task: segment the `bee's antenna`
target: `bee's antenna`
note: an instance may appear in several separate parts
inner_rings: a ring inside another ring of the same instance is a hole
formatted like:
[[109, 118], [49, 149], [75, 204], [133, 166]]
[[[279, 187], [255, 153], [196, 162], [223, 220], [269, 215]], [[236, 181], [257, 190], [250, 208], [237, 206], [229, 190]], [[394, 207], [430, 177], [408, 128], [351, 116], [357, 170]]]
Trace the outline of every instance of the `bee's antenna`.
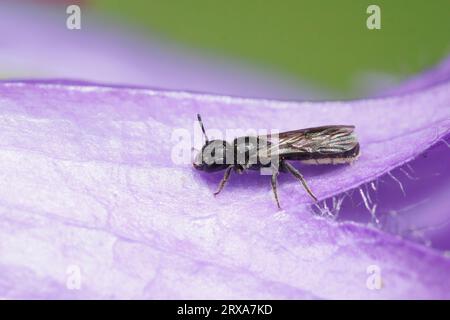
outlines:
[[209, 140], [206, 134], [205, 130], [200, 114], [197, 114], [197, 117], [201, 127], [203, 133], [206, 139], [206, 143], [210, 142], [209, 141]]

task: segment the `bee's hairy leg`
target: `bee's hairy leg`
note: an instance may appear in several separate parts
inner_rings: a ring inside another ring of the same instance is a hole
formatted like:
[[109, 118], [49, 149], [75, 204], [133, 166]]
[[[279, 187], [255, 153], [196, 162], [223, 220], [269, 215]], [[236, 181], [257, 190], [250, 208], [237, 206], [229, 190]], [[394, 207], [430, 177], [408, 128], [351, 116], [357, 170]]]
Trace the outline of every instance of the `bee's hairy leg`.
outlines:
[[216, 192], [214, 192], [214, 196], [218, 195], [221, 192], [229, 178], [232, 170], [234, 166], [232, 165], [231, 165], [226, 168], [226, 169], [223, 177], [219, 184], [218, 188]]
[[305, 189], [312, 198], [316, 201], [318, 200], [308, 185], [302, 174], [294, 167], [289, 163], [286, 161], [281, 161], [281, 166], [282, 166], [296, 178], [301, 181], [302, 184]]
[[279, 201], [277, 190], [277, 177], [279, 172], [277, 168], [272, 168], [273, 172], [272, 170], [271, 184], [274, 195], [278, 208], [281, 209], [281, 207]]
[[238, 174], [242, 174], [244, 171], [245, 170], [242, 165], [238, 165], [234, 166], [235, 173], [236, 171]]

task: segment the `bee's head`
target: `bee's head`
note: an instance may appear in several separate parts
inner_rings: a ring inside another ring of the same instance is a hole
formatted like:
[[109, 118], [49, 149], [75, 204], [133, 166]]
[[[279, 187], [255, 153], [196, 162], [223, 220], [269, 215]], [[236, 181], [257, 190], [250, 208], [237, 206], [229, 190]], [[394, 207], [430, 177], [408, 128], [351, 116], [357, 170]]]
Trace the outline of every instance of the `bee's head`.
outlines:
[[228, 151], [232, 148], [230, 144], [223, 140], [215, 140], [209, 141], [206, 134], [200, 115], [197, 115], [201, 128], [206, 138], [206, 142], [199, 153], [196, 156], [193, 165], [197, 170], [207, 171], [209, 172], [222, 170], [228, 167], [226, 156]]
[[206, 171], [210, 172], [213, 171], [217, 171], [225, 169], [228, 165], [226, 160], [226, 156], [228, 148], [232, 146], [225, 141], [221, 140], [213, 140], [207, 142], [202, 148], [201, 152], [197, 153], [193, 166], [198, 170]]

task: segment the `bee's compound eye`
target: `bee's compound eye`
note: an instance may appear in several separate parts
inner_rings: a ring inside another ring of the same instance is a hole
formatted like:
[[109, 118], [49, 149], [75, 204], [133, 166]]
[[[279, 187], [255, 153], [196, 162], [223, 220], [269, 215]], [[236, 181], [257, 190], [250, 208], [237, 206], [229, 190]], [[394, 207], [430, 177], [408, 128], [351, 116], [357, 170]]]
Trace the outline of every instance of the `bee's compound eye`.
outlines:
[[200, 151], [195, 157], [194, 159], [193, 166], [198, 169], [201, 167], [202, 163], [202, 155]]

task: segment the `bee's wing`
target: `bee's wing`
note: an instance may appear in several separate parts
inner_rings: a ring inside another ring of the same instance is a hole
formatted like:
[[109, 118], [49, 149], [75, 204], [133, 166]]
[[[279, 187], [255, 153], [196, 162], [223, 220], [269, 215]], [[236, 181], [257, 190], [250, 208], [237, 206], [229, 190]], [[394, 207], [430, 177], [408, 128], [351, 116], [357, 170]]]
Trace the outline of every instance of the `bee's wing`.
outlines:
[[321, 154], [323, 155], [341, 153], [353, 149], [358, 143], [357, 139], [354, 133], [354, 126], [325, 126], [319, 127], [283, 132], [278, 135], [268, 135], [263, 138], [268, 140], [268, 156], [285, 156], [307, 154]]

